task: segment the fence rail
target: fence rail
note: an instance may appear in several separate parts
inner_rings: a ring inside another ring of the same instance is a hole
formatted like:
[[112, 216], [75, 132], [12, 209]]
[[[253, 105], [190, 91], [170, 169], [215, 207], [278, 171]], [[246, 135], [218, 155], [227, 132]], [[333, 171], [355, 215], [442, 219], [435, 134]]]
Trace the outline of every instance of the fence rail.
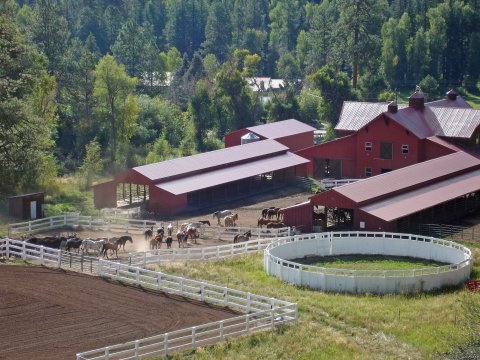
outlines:
[[[286, 227], [286, 230], [280, 229], [281, 231], [269, 234], [271, 238], [259, 238], [245, 242], [235, 243], [225, 245], [196, 248], [183, 248], [161, 249], [152, 250], [141, 252], [129, 253], [128, 262], [130, 265], [144, 267], [151, 265], [160, 265], [175, 262], [193, 262], [223, 259], [241, 255], [257, 253], [262, 251], [274, 240], [279, 236], [291, 234], [290, 229]], [[246, 228], [242, 228], [236, 233], [243, 233]], [[216, 236], [225, 238], [222, 233]], [[261, 229], [252, 229], [252, 237], [253, 235], [253, 230], [259, 231]]]
[[263, 329], [272, 328], [278, 325], [296, 321], [298, 316], [297, 304], [207, 283], [134, 267], [101, 260], [98, 272], [100, 276], [137, 285], [146, 286], [159, 290], [221, 305], [247, 312], [247, 314], [220, 321], [200, 325], [126, 343], [89, 351], [77, 354], [77, 360], [112, 359], [135, 359], [157, 355], [166, 355], [172, 352], [189, 349], [193, 349], [198, 346], [211, 344], [229, 337]]
[[329, 189], [340, 186], [358, 181], [359, 179], [323, 179], [322, 178], [321, 183], [324, 189]]

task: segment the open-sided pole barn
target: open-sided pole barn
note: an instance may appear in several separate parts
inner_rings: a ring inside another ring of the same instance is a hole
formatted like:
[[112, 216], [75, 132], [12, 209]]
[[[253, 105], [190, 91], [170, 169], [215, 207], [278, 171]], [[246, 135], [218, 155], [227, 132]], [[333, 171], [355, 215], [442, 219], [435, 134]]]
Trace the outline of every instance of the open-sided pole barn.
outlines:
[[117, 206], [117, 193], [124, 202], [131, 205], [135, 200], [146, 203], [147, 211], [168, 215], [175, 214], [186, 210], [213, 205], [217, 202], [222, 202], [251, 194], [287, 183], [295, 179], [296, 173], [296, 166], [307, 163], [307, 160], [288, 151], [288, 147], [273, 140], [265, 140], [195, 155], [137, 167], [131, 169], [114, 177], [112, 181], [94, 186], [94, 202], [97, 207]]

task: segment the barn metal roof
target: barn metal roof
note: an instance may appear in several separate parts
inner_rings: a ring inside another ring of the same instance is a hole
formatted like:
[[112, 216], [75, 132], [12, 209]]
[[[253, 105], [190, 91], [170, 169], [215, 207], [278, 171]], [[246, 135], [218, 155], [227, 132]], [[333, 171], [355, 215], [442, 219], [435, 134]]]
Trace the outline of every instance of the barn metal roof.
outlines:
[[294, 119], [287, 120], [281, 121], [246, 128], [250, 131], [265, 138], [270, 139], [275, 139], [307, 132], [314, 132], [315, 128], [311, 126]]
[[465, 108], [456, 108], [432, 107], [430, 109], [434, 116], [427, 119], [435, 134], [441, 136], [464, 138], [471, 138], [475, 130], [480, 124], [480, 110]]
[[211, 171], [190, 177], [170, 181], [158, 184], [157, 187], [173, 194], [178, 195], [219, 185], [235, 181], [270, 172], [298, 165], [304, 164], [310, 162], [308, 160], [289, 152], [283, 154], [268, 158], [254, 161], [233, 166], [226, 168]]
[[[480, 110], [472, 109], [461, 97], [457, 97], [456, 100], [446, 99], [425, 104], [425, 108], [421, 111], [411, 108], [406, 105], [398, 105], [398, 113], [387, 112], [387, 103], [344, 102], [339, 121], [335, 129], [343, 131], [357, 131], [368, 124], [383, 112], [421, 139], [436, 135], [440, 136], [464, 138], [470, 138], [473, 134], [476, 128], [480, 127]], [[420, 94], [413, 94], [418, 98], [423, 96]]]
[[249, 161], [262, 157], [286, 152], [289, 148], [273, 140], [265, 140], [254, 142], [199, 154], [132, 168], [133, 170], [143, 175], [152, 181], [159, 181], [170, 177], [199, 171], [248, 160]]
[[406, 189], [419, 186], [422, 184], [432, 182], [440, 178], [453, 176], [456, 174], [480, 167], [480, 159], [477, 158], [464, 152], [457, 152], [455, 153], [396, 170], [335, 188], [333, 191], [337, 192], [354, 201], [360, 203], [378, 198], [390, 194], [394, 194]]
[[479, 169], [438, 182], [380, 201], [359, 208], [363, 211], [386, 221], [391, 221], [412, 214], [470, 193], [480, 190], [480, 169]]
[[[357, 131], [370, 122], [379, 115], [388, 110], [388, 103], [378, 103], [360, 102], [344, 101], [338, 124], [337, 124], [334, 130], [353, 131]], [[399, 104], [398, 109], [404, 108], [408, 105], [403, 104]]]

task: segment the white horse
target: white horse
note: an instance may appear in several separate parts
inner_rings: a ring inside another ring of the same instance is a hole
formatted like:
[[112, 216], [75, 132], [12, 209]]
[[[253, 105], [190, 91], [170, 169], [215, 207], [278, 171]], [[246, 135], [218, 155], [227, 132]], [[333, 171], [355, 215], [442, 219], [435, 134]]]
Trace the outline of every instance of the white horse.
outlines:
[[213, 218], [217, 217], [218, 225], [220, 225], [220, 220], [226, 217], [226, 216], [230, 216], [233, 215], [232, 211], [228, 210], [225, 210], [221, 211], [217, 211], [213, 213]]
[[172, 236], [173, 232], [173, 225], [170, 223], [167, 228], [167, 232], [168, 236]]
[[93, 250], [96, 254], [97, 255], [99, 255], [100, 251], [102, 250], [103, 246], [106, 242], [106, 241], [102, 239], [97, 241], [90, 239], [84, 239], [82, 243], [82, 252], [89, 254], [89, 250]]

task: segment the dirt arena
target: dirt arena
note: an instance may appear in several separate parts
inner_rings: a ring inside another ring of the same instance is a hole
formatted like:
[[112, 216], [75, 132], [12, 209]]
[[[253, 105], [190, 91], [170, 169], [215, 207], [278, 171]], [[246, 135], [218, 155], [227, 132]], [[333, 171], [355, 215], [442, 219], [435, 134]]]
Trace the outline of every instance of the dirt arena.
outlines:
[[74, 359], [76, 353], [116, 344], [235, 316], [235, 312], [211, 305], [173, 295], [167, 295], [154, 291], [144, 290], [116, 283], [112, 283], [95, 277], [59, 270], [54, 270], [41, 267], [31, 267], [0, 265], [0, 360], [35, 359]]

